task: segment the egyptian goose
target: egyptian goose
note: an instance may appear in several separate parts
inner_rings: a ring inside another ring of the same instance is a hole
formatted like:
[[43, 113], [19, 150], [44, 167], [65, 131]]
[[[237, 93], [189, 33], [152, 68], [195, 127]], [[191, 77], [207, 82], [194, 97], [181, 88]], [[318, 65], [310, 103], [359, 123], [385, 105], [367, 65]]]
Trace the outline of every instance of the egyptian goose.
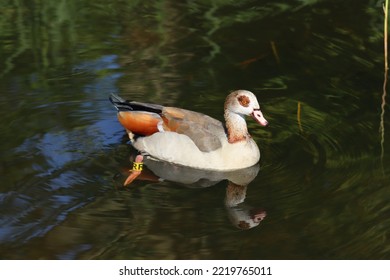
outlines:
[[260, 151], [255, 142], [248, 133], [245, 116], [249, 115], [264, 127], [268, 124], [261, 111], [256, 97], [252, 92], [244, 90], [237, 90], [227, 96], [224, 107], [225, 126], [219, 121], [204, 114], [178, 108], [145, 103], [127, 101], [111, 93], [110, 100], [118, 111], [118, 120], [126, 130], [134, 147], [143, 154], [147, 154], [156, 159], [194, 168], [200, 169], [224, 171], [242, 169], [256, 164], [260, 158]]

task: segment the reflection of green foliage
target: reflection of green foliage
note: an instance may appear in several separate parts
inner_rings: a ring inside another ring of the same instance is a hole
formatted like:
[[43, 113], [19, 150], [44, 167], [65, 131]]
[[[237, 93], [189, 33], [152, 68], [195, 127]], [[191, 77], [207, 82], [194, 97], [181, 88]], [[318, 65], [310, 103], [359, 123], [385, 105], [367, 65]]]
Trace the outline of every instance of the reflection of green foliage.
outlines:
[[[254, 200], [268, 194], [270, 203], [286, 220], [286, 228], [274, 228], [267, 241], [287, 240], [289, 250], [300, 251], [299, 244], [309, 244], [318, 250], [306, 248], [308, 256], [317, 256], [326, 251], [325, 257], [361, 257], [365, 249], [369, 256], [388, 257], [390, 248], [386, 241], [389, 224], [387, 199], [389, 192], [383, 176], [374, 166], [377, 159], [377, 122], [375, 97], [378, 90], [378, 64], [381, 60], [381, 7], [375, 6], [377, 1], [334, 1], [316, 0], [284, 1], [230, 1], [113, 1], [63, 0], [59, 1], [21, 0], [10, 1], [0, 0], [0, 82], [1, 136], [2, 148], [8, 152], [2, 159], [26, 170], [31, 170], [29, 163], [40, 164], [46, 160], [43, 154], [26, 161], [13, 160], [15, 150], [21, 143], [39, 141], [48, 131], [55, 135], [66, 135], [73, 149], [78, 149], [77, 140], [96, 150], [94, 138], [82, 139], [100, 114], [95, 102], [87, 110], [83, 101], [96, 98], [96, 92], [91, 93], [84, 87], [108, 76], [113, 71], [108, 68], [78, 71], [75, 67], [108, 54], [118, 54], [125, 76], [120, 84], [125, 94], [153, 102], [167, 102], [220, 117], [225, 93], [238, 87], [252, 89], [259, 95], [264, 113], [270, 122], [270, 127], [261, 131], [254, 122], [248, 121], [251, 133], [262, 149], [265, 165], [257, 183], [249, 188]], [[161, 185], [147, 185], [145, 190], [129, 193], [127, 198], [114, 194], [86, 206], [66, 222], [77, 225], [68, 229], [83, 227], [83, 215], [92, 216], [100, 209], [102, 217], [111, 211], [134, 212], [137, 219], [129, 218], [140, 228], [135, 230], [128, 220], [102, 226], [99, 219], [89, 219], [92, 225], [101, 225], [102, 231], [94, 235], [96, 248], [106, 246], [109, 257], [132, 258], [138, 255], [115, 241], [115, 236], [105, 233], [111, 229], [130, 246], [141, 234], [151, 234], [146, 240], [166, 245], [152, 247], [150, 258], [160, 257], [167, 249], [171, 258], [190, 257], [185, 246], [176, 251], [171, 250], [179, 235], [183, 244], [187, 244], [186, 235], [179, 232], [174, 238], [169, 230], [170, 222], [178, 225], [196, 212], [189, 209], [198, 207], [197, 192], [191, 207], [184, 206], [187, 212], [167, 210], [166, 216], [159, 217], [159, 197], [152, 196]], [[227, 252], [236, 250], [230, 239], [222, 235], [214, 251], [203, 247], [204, 258], [225, 257]], [[89, 168], [89, 157], [69, 164], [65, 169], [84, 168], [84, 177], [97, 171]], [[192, 238], [197, 247], [212, 242], [214, 230], [204, 229], [207, 234]], [[258, 247], [243, 242], [244, 258], [258, 258]], [[297, 102], [302, 104], [302, 133], [296, 122]], [[269, 42], [274, 41], [280, 55], [280, 63], [276, 62]], [[38, 187], [59, 176], [56, 172], [33, 186]], [[166, 195], [184, 195], [179, 189], [165, 188]], [[167, 202], [167, 209], [176, 209], [177, 198]], [[160, 225], [167, 219], [164, 235], [153, 226]], [[51, 240], [60, 241], [65, 237], [58, 231]], [[331, 249], [318, 236], [334, 241]], [[100, 171], [109, 173], [103, 156]], [[256, 184], [262, 185], [271, 191], [256, 190]], [[373, 245], [360, 251], [356, 244]], [[105, 183], [109, 182], [111, 174], [104, 174]], [[104, 88], [97, 88], [101, 93], [98, 98], [105, 95]], [[89, 224], [84, 227], [86, 236], [91, 228]], [[277, 202], [281, 197], [286, 198], [280, 206]], [[213, 215], [205, 213], [205, 219], [212, 219]], [[356, 23], [356, 17], [368, 20]], [[13, 169], [13, 178], [21, 175]], [[251, 241], [260, 241], [261, 237], [252, 237]], [[296, 236], [302, 239], [297, 245]], [[138, 200], [138, 207], [131, 204]], [[115, 170], [115, 161], [110, 166]], [[91, 194], [94, 186], [90, 182]], [[351, 170], [361, 173], [350, 174]]]
[[[0, 56], [5, 65], [2, 69], [2, 75], [8, 73], [22, 56], [29, 55], [34, 56], [32, 67], [42, 73], [47, 71], [50, 67], [55, 67], [64, 63], [62, 53], [67, 52], [70, 56], [75, 54], [70, 50], [82, 44], [87, 44], [92, 48], [100, 43], [95, 36], [91, 36], [89, 25], [93, 25], [111, 18], [120, 19], [126, 25], [137, 23], [141, 11], [146, 12], [141, 18], [143, 23], [149, 22], [152, 29], [156, 26], [156, 30], [160, 35], [160, 46], [170, 44], [168, 25], [172, 22], [175, 11], [174, 5], [168, 1], [156, 1], [154, 5], [146, 4], [141, 1], [115, 1], [111, 3], [100, 1], [93, 1], [92, 5], [89, 0], [75, 1], [41, 1], [35, 0], [27, 1], [20, 0], [14, 1], [1, 1], [0, 36], [1, 43]], [[191, 1], [181, 4], [181, 10], [186, 11], [192, 16], [194, 20], [203, 22], [200, 27], [204, 30], [203, 40], [211, 47], [209, 60], [221, 52], [221, 44], [213, 37], [216, 32], [238, 23], [247, 23], [285, 12], [290, 7], [285, 4], [271, 2], [259, 6], [252, 0], [238, 2], [222, 0], [223, 1]], [[313, 1], [299, 1], [298, 7], [311, 5]], [[165, 57], [161, 56], [161, 61], [166, 61]], [[198, 25], [189, 28], [199, 29]], [[116, 33], [120, 30], [111, 30]], [[66, 60], [73, 59], [69, 56]], [[150, 17], [153, 13], [156, 16]]]
[[[27, 50], [34, 58], [34, 65], [25, 65], [31, 66], [44, 71], [53, 64], [58, 65], [64, 61], [57, 61], [61, 57], [59, 54], [64, 41], [74, 42], [75, 38], [75, 33], [72, 19], [73, 9], [73, 5], [67, 1], [63, 0], [59, 1], [31, 1], [27, 4], [20, 0], [13, 4], [3, 5], [5, 11], [0, 22], [0, 39], [4, 40], [5, 44], [1, 44], [3, 57], [2, 61], [5, 61], [5, 67], [3, 68], [2, 75], [7, 74], [14, 66], [14, 61], [20, 58], [18, 57], [26, 54]], [[10, 37], [14, 40], [6, 40], [8, 31], [13, 30], [17, 31]], [[16, 22], [15, 26], [11, 25]]]

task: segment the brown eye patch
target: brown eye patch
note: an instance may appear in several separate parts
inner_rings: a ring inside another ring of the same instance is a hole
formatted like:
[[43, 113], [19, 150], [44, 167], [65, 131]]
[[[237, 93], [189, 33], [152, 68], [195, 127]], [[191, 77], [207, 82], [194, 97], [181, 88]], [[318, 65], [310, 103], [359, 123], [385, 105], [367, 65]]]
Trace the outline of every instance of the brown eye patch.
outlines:
[[248, 107], [250, 102], [249, 98], [247, 96], [243, 95], [239, 96], [237, 98], [241, 106], [242, 105], [244, 107]]

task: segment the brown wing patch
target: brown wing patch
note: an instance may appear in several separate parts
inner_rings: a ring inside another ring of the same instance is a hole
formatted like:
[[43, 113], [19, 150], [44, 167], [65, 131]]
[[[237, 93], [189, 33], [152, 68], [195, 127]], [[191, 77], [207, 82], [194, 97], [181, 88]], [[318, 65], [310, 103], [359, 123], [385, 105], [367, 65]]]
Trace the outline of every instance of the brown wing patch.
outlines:
[[180, 109], [172, 107], [164, 107], [161, 117], [163, 121], [163, 128], [166, 132], [167, 131], [177, 132], [178, 127], [180, 126], [183, 120], [184, 117], [185, 119], [185, 114], [183, 113], [183, 109]]
[[118, 113], [118, 119], [121, 124], [128, 130], [135, 134], [144, 135], [150, 135], [159, 131], [157, 126], [161, 119], [158, 114], [142, 112], [137, 112], [123, 111]]
[[241, 106], [242, 105], [244, 107], [248, 107], [250, 102], [249, 98], [248, 97], [244, 95], [241, 95], [237, 97], [238, 100]]

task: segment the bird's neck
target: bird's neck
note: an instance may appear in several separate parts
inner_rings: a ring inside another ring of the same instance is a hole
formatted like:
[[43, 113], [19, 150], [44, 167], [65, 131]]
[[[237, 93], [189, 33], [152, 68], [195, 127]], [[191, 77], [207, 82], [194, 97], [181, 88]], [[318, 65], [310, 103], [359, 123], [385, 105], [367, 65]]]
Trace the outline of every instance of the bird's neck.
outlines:
[[230, 111], [226, 110], [224, 115], [226, 123], [227, 132], [228, 140], [229, 143], [234, 143], [247, 140], [250, 136], [247, 129], [247, 125], [244, 116]]

